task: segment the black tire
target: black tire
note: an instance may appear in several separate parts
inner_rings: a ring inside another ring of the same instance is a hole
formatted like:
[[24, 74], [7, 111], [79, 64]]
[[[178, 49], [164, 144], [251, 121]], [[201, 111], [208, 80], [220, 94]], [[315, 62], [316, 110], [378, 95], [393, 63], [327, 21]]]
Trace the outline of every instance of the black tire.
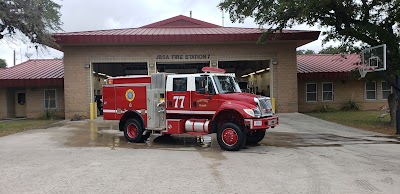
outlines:
[[127, 141], [137, 143], [143, 142], [144, 135], [143, 137], [142, 133], [143, 135], [144, 130], [140, 122], [135, 119], [129, 119], [125, 122], [124, 129], [124, 135], [127, 140]]
[[264, 139], [266, 131], [264, 130], [258, 130], [252, 133], [248, 132], [247, 135], [247, 144], [255, 144], [259, 142]]
[[229, 151], [237, 151], [241, 149], [244, 145], [246, 141], [246, 137], [244, 132], [242, 131], [240, 127], [233, 123], [226, 123], [222, 125], [221, 126], [217, 132], [217, 139], [219, 144], [222, 149]]

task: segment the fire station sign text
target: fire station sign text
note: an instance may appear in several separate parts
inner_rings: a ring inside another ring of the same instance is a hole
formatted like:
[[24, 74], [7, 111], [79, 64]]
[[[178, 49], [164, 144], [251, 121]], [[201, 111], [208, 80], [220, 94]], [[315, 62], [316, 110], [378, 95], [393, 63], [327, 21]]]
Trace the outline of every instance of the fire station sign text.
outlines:
[[176, 60], [185, 60], [202, 59], [208, 59], [210, 58], [210, 54], [190, 54], [186, 55], [158, 55], [156, 56], [156, 60], [165, 60], [169, 59]]

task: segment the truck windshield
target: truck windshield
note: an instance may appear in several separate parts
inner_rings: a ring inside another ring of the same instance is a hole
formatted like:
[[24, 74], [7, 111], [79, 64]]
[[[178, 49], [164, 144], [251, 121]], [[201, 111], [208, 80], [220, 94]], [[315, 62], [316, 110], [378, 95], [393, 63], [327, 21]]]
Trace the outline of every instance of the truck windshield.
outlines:
[[241, 91], [238, 84], [237, 83], [234, 77], [230, 76], [214, 76], [214, 80], [216, 84], [217, 89], [219, 92], [220, 93], [234, 93], [241, 92]]

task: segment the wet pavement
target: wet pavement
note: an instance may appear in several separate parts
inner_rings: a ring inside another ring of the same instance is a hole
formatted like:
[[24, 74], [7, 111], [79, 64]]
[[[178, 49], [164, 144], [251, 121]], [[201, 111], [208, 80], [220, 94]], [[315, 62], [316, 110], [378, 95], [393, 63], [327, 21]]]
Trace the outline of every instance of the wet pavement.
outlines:
[[265, 138], [259, 144], [249, 145], [237, 152], [228, 152], [220, 149], [214, 135], [211, 135], [212, 143], [203, 143], [201, 138], [187, 135], [178, 135], [158, 137], [151, 136], [150, 140], [144, 143], [130, 143], [125, 140], [123, 133], [117, 130], [118, 122], [102, 121], [64, 121], [53, 124], [46, 129], [33, 130], [0, 138], [0, 193], [205, 193], [376, 193], [400, 193], [400, 139], [396, 136], [388, 136], [347, 127], [299, 114], [281, 114], [281, 123], [277, 128], [268, 130]]
[[[122, 132], [117, 129], [118, 125], [117, 122], [98, 120], [95, 122], [68, 123], [63, 126], [74, 128], [68, 132], [69, 136], [65, 142], [65, 146], [78, 147], [107, 147], [113, 149], [120, 148], [143, 149], [162, 149], [185, 148], [195, 148], [207, 150], [220, 150], [219, 146], [217, 142], [215, 133], [208, 135], [213, 141], [205, 143], [201, 136], [185, 135], [159, 136], [152, 136], [144, 143], [135, 143], [127, 142]], [[400, 138], [397, 136], [391, 136], [375, 134], [371, 134], [359, 136], [343, 136], [335, 134], [325, 133], [278, 132], [278, 130], [268, 131], [265, 138], [259, 143], [251, 145], [247, 145], [244, 149], [250, 149], [254, 147], [282, 147], [287, 148], [310, 147], [339, 147], [344, 145], [365, 144], [400, 144]]]

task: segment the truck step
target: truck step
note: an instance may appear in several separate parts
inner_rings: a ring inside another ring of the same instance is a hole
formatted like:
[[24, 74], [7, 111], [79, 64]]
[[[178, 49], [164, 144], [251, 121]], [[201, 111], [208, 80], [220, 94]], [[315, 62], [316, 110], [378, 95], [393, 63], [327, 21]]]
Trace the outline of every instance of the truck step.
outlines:
[[149, 131], [151, 135], [156, 136], [161, 136], [162, 135], [162, 131], [160, 130], [147, 130]]
[[167, 128], [150, 128], [152, 129], [147, 129], [150, 131], [163, 131]]

